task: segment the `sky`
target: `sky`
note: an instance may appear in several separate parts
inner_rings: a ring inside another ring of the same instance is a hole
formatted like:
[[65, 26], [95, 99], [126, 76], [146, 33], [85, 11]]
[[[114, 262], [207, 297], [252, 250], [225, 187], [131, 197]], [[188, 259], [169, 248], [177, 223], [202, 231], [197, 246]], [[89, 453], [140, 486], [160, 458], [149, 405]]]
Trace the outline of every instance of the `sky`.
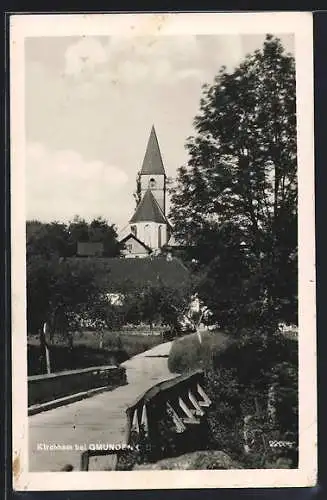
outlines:
[[[152, 124], [155, 127], [167, 175], [175, 178], [178, 166], [187, 163], [186, 138], [193, 134], [193, 120], [198, 111], [203, 83], [212, 83], [222, 64], [232, 71], [247, 55], [263, 45], [264, 35], [201, 35], [138, 37], [39, 37], [25, 39], [25, 89], [26, 181], [27, 219], [68, 222], [77, 214], [89, 221], [100, 215], [121, 229], [127, 224], [135, 208], [134, 193], [136, 175], [141, 166]], [[278, 35], [287, 51], [294, 53], [293, 35]]]

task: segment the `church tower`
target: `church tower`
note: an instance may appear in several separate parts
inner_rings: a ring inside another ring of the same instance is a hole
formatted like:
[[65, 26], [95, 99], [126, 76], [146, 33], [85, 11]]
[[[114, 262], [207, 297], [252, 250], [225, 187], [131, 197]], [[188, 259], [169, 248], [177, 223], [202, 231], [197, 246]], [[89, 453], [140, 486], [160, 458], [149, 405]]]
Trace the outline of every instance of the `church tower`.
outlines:
[[[138, 257], [145, 256], [154, 251], [160, 251], [161, 247], [167, 243], [170, 233], [170, 225], [166, 217], [166, 175], [156, 134], [154, 126], [152, 126], [141, 169], [138, 178], [138, 192], [140, 200], [132, 217], [129, 222], [129, 233], [123, 240], [129, 251], [124, 255], [127, 257]], [[141, 244], [145, 247], [143, 249], [139, 248]]]
[[152, 126], [141, 170], [139, 174], [140, 178], [141, 195], [141, 199], [143, 198], [147, 190], [150, 189], [152, 193], [159, 205], [164, 215], [165, 215], [166, 205], [166, 176], [161, 154], [157, 137], [154, 126]]

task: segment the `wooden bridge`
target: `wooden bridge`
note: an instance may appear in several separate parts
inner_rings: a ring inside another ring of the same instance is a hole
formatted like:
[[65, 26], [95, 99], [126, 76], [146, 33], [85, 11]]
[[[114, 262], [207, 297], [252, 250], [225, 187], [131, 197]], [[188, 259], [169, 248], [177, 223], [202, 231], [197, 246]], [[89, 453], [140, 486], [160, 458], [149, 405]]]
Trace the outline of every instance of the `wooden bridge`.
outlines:
[[[133, 464], [140, 460], [144, 462], [152, 462], [174, 453], [177, 448], [186, 444], [190, 447], [196, 449], [207, 427], [205, 421], [207, 409], [211, 406], [211, 401], [203, 387], [204, 371], [197, 371], [186, 375], [181, 375], [169, 380], [157, 384], [138, 397], [134, 403], [127, 408], [126, 413], [127, 420], [125, 446], [120, 449], [97, 449], [85, 451], [81, 457], [81, 470], [85, 471], [89, 470], [89, 464], [92, 457], [108, 455], [115, 455], [113, 470], [124, 470], [131, 468]], [[197, 436], [201, 438], [197, 443]]]

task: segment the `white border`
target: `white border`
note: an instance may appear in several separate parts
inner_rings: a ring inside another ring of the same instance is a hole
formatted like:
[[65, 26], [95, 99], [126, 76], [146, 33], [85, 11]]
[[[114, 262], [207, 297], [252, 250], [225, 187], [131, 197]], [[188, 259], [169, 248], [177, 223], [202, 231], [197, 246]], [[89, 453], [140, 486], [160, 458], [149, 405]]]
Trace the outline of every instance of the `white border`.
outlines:
[[[306, 12], [286, 13], [266, 12], [262, 13], [221, 13], [199, 14], [191, 13], [165, 14], [13, 15], [10, 20], [11, 153], [12, 291], [13, 438], [14, 486], [15, 490], [102, 490], [241, 487], [315, 486], [317, 473], [316, 368], [315, 255], [314, 179], [313, 117], [313, 55], [312, 14]], [[298, 145], [299, 213], [299, 362], [300, 447], [299, 470], [289, 470], [161, 471], [114, 472], [28, 473], [27, 390], [27, 380], [25, 272], [25, 189], [24, 72], [24, 38], [31, 36], [116, 35], [120, 36], [190, 34], [268, 34], [293, 33], [295, 37], [296, 57]]]

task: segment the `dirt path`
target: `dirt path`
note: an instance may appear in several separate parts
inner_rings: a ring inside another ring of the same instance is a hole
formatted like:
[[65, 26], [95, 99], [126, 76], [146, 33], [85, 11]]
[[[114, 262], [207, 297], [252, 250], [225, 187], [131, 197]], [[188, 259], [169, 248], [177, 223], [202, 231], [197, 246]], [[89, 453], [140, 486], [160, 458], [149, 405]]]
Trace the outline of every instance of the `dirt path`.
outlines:
[[[139, 395], [158, 382], [174, 377], [168, 370], [167, 359], [172, 343], [167, 342], [134, 357], [122, 364], [126, 368], [126, 372], [128, 384], [109, 392], [105, 392], [83, 400], [29, 417], [29, 468], [30, 472], [51, 471], [58, 471], [66, 464], [72, 464], [75, 469], [79, 469], [81, 450], [79, 449], [90, 444], [102, 443], [115, 444], [123, 443], [126, 423], [125, 410]], [[51, 445], [58, 445], [56, 450], [46, 449]]]

